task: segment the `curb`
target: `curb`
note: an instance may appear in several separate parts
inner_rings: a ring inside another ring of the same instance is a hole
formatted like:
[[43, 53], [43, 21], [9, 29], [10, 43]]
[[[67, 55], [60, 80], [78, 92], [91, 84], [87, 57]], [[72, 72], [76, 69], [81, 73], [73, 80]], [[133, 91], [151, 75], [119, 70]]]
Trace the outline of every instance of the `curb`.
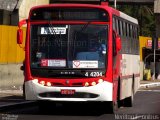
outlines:
[[160, 86], [160, 82], [156, 82], [158, 83], [152, 83], [142, 84], [141, 83], [140, 88], [146, 88], [153, 87]]
[[9, 90], [4, 90], [0, 89], [0, 94], [4, 94], [15, 95], [22, 95], [23, 93], [23, 91], [21, 90], [11, 90], [7, 89]]

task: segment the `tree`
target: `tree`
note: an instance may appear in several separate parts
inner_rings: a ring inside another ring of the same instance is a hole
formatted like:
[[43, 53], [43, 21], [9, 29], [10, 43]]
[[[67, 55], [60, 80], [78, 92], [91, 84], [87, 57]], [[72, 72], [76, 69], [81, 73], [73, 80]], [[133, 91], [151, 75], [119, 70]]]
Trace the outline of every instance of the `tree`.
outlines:
[[142, 5], [144, 6], [140, 5], [120, 5], [116, 7], [118, 8], [117, 9], [137, 19], [138, 19], [139, 25], [139, 35], [144, 36], [150, 36], [150, 37], [152, 36], [154, 31], [155, 31], [155, 20], [154, 11], [153, 13], [154, 6], [150, 5]]

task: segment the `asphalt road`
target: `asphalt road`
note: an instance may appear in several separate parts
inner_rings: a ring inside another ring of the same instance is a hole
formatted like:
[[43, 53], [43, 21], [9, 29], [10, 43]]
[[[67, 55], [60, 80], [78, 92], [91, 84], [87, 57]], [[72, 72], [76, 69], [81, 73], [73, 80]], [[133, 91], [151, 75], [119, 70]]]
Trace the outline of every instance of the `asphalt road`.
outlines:
[[155, 88], [142, 89], [137, 92], [134, 98], [134, 103], [133, 107], [129, 108], [130, 107], [126, 108], [121, 107], [115, 114], [104, 113], [104, 111], [101, 111], [99, 107], [98, 107], [93, 104], [90, 105], [86, 104], [66, 104], [68, 105], [60, 104], [56, 104], [56, 107], [54, 107], [49, 110], [45, 110], [44, 112], [40, 112], [37, 106], [27, 107], [24, 109], [17, 109], [10, 111], [5, 112], [0, 115], [0, 119], [5, 120], [8, 118], [16, 120], [64, 120], [116, 120], [114, 119], [121, 120], [132, 120], [130, 119], [139, 120], [160, 120], [160, 87], [157, 87]]

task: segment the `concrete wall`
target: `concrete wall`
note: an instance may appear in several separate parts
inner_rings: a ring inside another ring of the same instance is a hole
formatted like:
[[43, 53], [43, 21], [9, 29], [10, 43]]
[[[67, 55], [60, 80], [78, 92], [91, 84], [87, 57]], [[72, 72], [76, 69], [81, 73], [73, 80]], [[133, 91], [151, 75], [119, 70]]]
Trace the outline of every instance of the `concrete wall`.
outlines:
[[1, 24], [5, 25], [9, 25], [10, 23], [10, 16], [11, 12], [9, 11], [4, 10], [0, 10], [0, 16], [3, 16], [1, 17], [0, 18], [0, 26]]
[[[13, 26], [0, 25], [0, 90], [9, 89], [21, 89], [22, 87], [23, 81], [24, 79], [23, 77], [23, 73], [20, 69], [20, 65], [21, 67], [23, 60], [24, 62], [24, 50], [17, 45], [16, 41], [17, 27]], [[26, 33], [25, 32], [25, 28], [24, 29], [24, 33]], [[24, 37], [25, 39], [25, 35], [26, 34], [24, 34]], [[24, 44], [23, 45], [24, 47]]]
[[[17, 3], [17, 0], [0, 0], [0, 9], [8, 10], [9, 11], [13, 11], [13, 10], [15, 7]], [[22, 0], [18, 0], [20, 1]]]
[[22, 64], [0, 64], [0, 90], [11, 89], [17, 90], [22, 89], [23, 81], [24, 80], [23, 71], [20, 70], [20, 66], [22, 66]]
[[20, 6], [19, 11], [19, 20], [25, 19], [28, 18], [28, 15], [31, 7], [39, 5], [49, 4], [49, 0], [23, 0]]

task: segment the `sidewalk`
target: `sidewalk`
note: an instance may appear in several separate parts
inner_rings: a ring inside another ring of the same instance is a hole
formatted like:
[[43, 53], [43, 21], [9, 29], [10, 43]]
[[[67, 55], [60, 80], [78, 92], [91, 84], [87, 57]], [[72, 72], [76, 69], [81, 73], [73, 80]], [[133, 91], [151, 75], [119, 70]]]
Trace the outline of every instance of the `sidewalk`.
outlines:
[[23, 101], [24, 100], [23, 97], [23, 91], [21, 90], [0, 90], [0, 102], [8, 101], [12, 102], [10, 101]]
[[140, 83], [140, 88], [146, 88], [153, 87], [160, 86], [160, 80], [141, 80]]

